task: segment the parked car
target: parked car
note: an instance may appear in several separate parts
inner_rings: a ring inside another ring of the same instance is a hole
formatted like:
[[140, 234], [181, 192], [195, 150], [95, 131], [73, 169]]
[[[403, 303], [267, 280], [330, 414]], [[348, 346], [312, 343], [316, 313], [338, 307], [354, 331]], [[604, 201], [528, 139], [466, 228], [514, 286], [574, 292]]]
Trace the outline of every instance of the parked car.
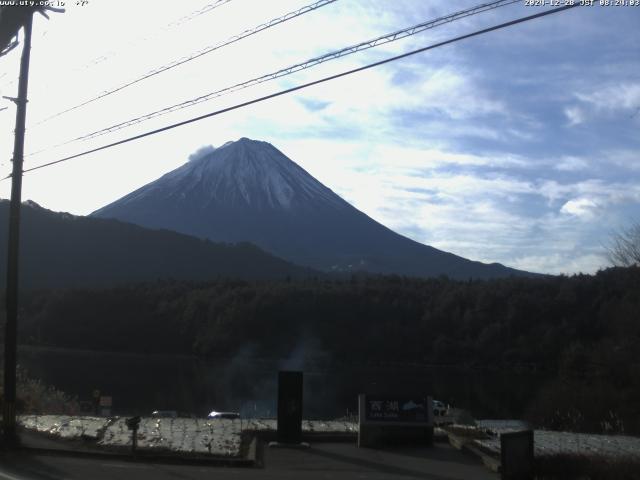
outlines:
[[449, 409], [447, 405], [444, 404], [444, 402], [437, 400], [433, 400], [433, 410], [434, 416], [442, 416], [446, 415]]
[[213, 411], [209, 413], [208, 418], [213, 419], [238, 419], [240, 418], [240, 414], [235, 412], [223, 412]]
[[177, 418], [177, 412], [172, 410], [157, 410], [152, 412], [151, 416], [155, 418]]

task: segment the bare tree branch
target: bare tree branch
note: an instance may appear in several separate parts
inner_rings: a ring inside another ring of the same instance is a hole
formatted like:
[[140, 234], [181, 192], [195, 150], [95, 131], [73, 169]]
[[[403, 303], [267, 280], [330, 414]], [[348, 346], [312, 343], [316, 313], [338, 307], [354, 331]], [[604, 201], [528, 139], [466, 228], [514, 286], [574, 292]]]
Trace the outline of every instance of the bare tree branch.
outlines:
[[628, 267], [636, 265], [640, 266], [640, 223], [634, 223], [629, 227], [618, 231], [613, 234], [610, 242], [607, 248], [609, 261], [615, 266], [621, 266]]

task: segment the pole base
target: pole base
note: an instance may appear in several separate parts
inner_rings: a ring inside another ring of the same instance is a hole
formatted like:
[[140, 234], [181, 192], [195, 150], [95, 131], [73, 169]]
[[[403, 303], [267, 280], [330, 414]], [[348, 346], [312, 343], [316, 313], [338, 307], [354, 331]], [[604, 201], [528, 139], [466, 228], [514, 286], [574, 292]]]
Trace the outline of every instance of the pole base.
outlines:
[[21, 443], [20, 437], [15, 429], [9, 430], [3, 429], [2, 434], [0, 438], [0, 450], [7, 450], [16, 449], [20, 447]]

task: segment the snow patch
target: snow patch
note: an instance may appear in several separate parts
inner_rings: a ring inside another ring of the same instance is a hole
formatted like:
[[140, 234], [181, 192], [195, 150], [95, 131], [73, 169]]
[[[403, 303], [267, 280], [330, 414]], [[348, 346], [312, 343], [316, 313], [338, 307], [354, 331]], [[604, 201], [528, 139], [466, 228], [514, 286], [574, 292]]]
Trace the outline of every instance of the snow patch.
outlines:
[[[610, 457], [623, 456], [629, 456], [640, 459], [640, 438], [620, 435], [607, 435], [585, 434], [557, 431], [534, 430], [534, 450], [536, 456], [564, 454], [596, 454]], [[500, 438], [498, 434], [492, 438], [474, 440], [475, 443], [496, 454], [500, 455]]]
[[266, 207], [275, 210], [311, 209], [324, 204], [336, 209], [347, 208], [348, 204], [269, 143], [242, 138], [234, 142], [228, 142], [217, 149], [210, 145], [201, 147], [189, 157], [189, 162], [96, 212], [107, 216], [110, 210], [143, 200], [152, 202], [156, 199], [182, 199], [184, 204], [200, 209], [206, 206], [246, 206], [262, 210]]

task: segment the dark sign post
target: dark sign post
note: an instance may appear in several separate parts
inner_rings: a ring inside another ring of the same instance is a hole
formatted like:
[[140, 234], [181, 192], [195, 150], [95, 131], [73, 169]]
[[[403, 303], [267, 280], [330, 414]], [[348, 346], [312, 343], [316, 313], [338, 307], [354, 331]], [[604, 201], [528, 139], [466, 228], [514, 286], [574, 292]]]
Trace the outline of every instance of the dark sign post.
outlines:
[[431, 397], [416, 397], [368, 395], [360, 394], [359, 399], [359, 425], [358, 446], [363, 447], [377, 446], [386, 443], [411, 443], [430, 444], [433, 436], [433, 409]]
[[137, 434], [139, 427], [140, 422], [142, 417], [137, 416], [126, 419], [125, 422], [128, 428], [132, 433], [132, 453], [135, 457], [137, 446]]
[[528, 480], [533, 479], [534, 463], [534, 435], [532, 430], [526, 430], [524, 431], [504, 433], [500, 435], [501, 451], [501, 478], [507, 480]]
[[280, 371], [278, 381], [278, 406], [277, 429], [277, 442], [283, 444], [300, 444], [302, 440], [303, 375], [302, 371]]
[[94, 389], [92, 397], [93, 401], [93, 408], [94, 412], [93, 413], [97, 416], [101, 415], [100, 414], [100, 400], [101, 394], [100, 390], [96, 389]]

